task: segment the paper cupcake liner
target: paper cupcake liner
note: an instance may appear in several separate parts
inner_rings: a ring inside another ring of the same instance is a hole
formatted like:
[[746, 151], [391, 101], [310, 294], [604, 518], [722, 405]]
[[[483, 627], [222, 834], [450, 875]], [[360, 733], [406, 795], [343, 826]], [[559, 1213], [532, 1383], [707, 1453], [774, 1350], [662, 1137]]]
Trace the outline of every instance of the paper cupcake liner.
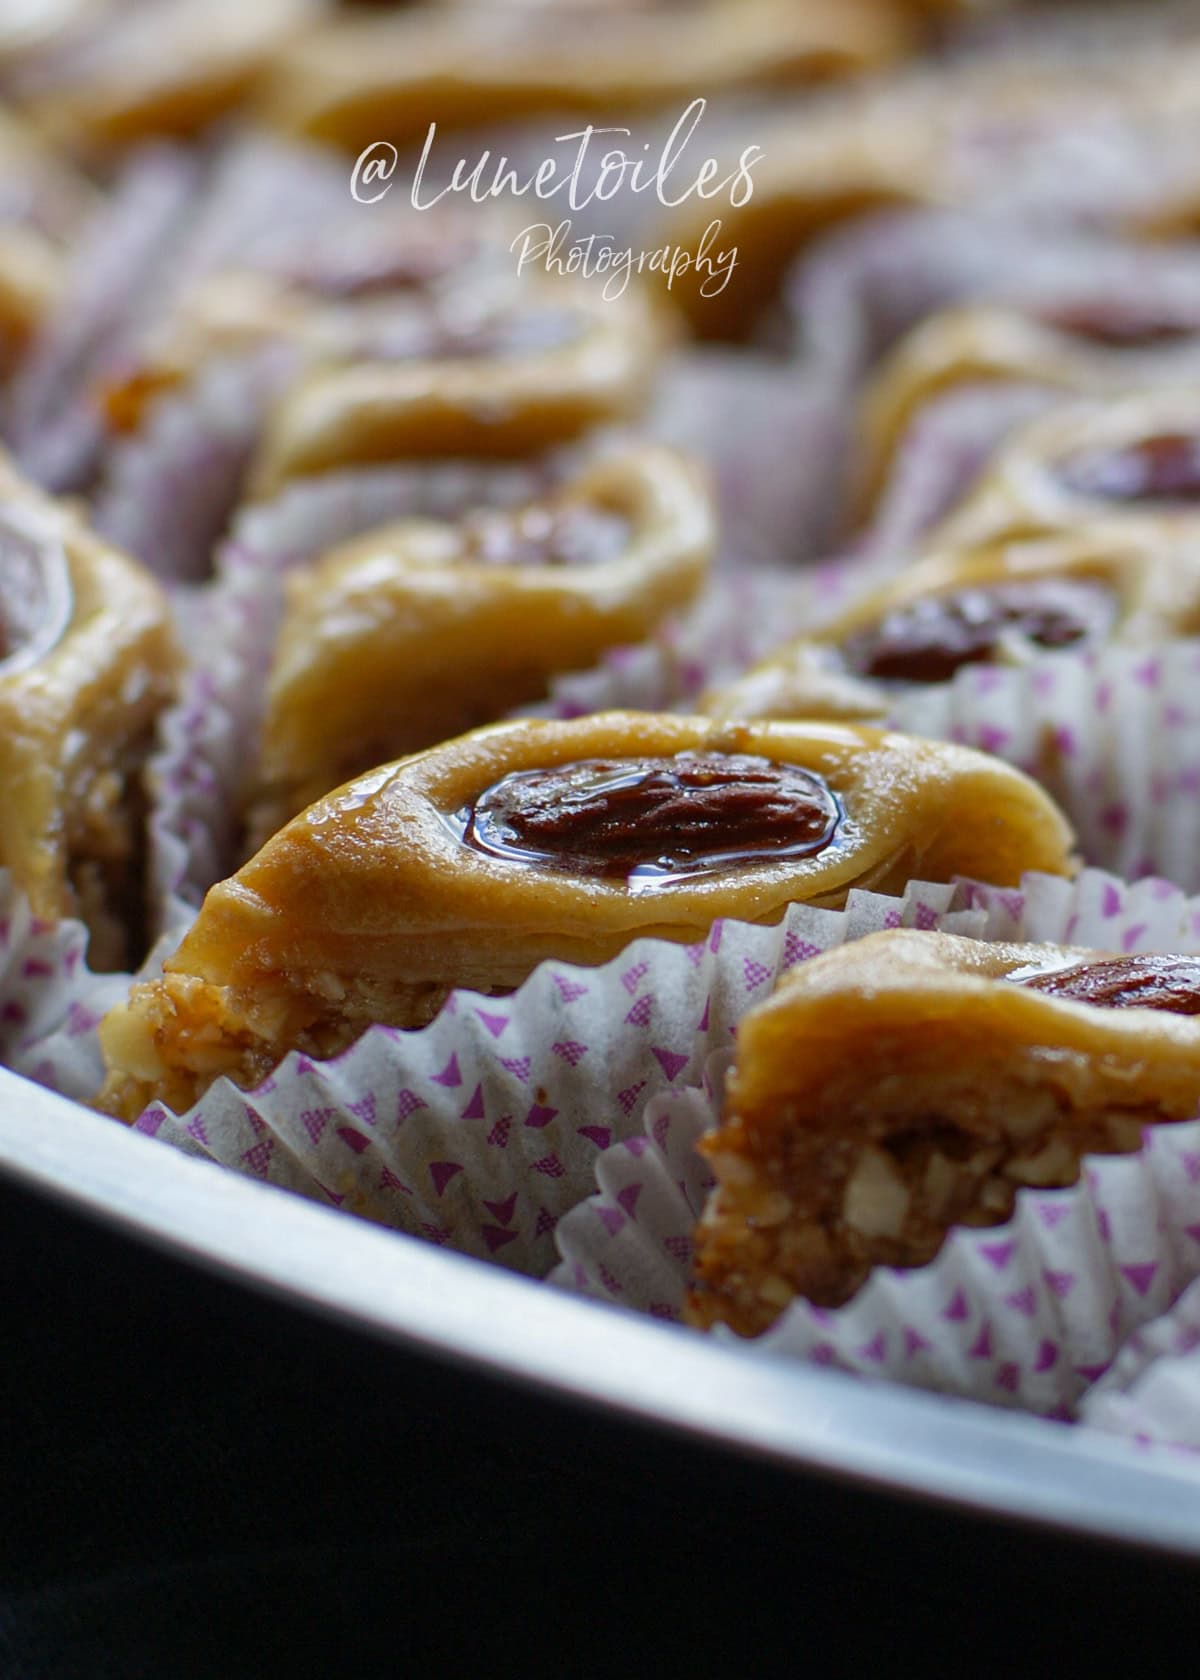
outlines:
[[[956, 48], [973, 53], [984, 51], [1021, 54], [1055, 52], [1059, 53], [1135, 51], [1146, 43], [1148, 17], [1143, 5], [1134, 0], [1094, 7], [1046, 7], [1014, 13], [988, 9], [979, 10], [960, 23], [955, 35]], [[1173, 39], [1182, 43], [1195, 40], [1196, 14], [1189, 0], [1158, 0], [1153, 11], [1153, 39], [1160, 44]]]
[[230, 526], [267, 412], [296, 369], [294, 353], [279, 345], [240, 357], [213, 362], [185, 389], [164, 395], [152, 404], [140, 432], [111, 444], [105, 478], [94, 505], [94, 524], [102, 534], [137, 558], [157, 576], [171, 582], [197, 582], [211, 575], [215, 547]]
[[97, 1091], [103, 1071], [94, 1030], [105, 1012], [126, 994], [131, 977], [124, 974], [96, 974], [86, 966], [87, 930], [80, 921], [47, 922], [34, 916], [24, 894], [15, 886], [8, 872], [0, 869], [0, 1064], [75, 1100], [88, 1101]]
[[[601, 968], [545, 963], [510, 997], [455, 992], [432, 1025], [414, 1032], [374, 1027], [340, 1057], [320, 1063], [292, 1053], [260, 1089], [248, 1094], [221, 1080], [182, 1118], [153, 1103], [137, 1123], [141, 1130], [237, 1169], [384, 1224], [538, 1276], [555, 1265], [552, 1230], [559, 1219], [593, 1190], [596, 1157], [614, 1141], [638, 1136], [645, 1104], [678, 1080], [697, 1079], [714, 1046], [728, 1044], [731, 1027], [780, 966], [895, 920], [914, 925], [948, 910], [955, 888], [912, 886], [902, 900], [857, 891], [843, 913], [794, 905], [773, 928], [718, 922], [706, 941], [687, 947], [643, 938]], [[947, 920], [964, 933], [984, 925], [984, 912], [971, 908]]]
[[181, 153], [161, 146], [135, 155], [124, 168], [110, 196], [97, 210], [83, 233], [70, 268], [63, 297], [15, 381], [9, 404], [9, 438], [21, 466], [48, 489], [59, 492], [81, 488], [94, 470], [108, 430], [91, 389], [132, 331], [138, 330], [161, 267], [165, 245], [177, 227], [196, 183], [195, 163]]
[[638, 425], [637, 433], [694, 453], [710, 467], [721, 520], [720, 565], [768, 567], [808, 561], [829, 553], [844, 515], [850, 415], [842, 390], [806, 375], [793, 362], [745, 353], [695, 351], [675, 357], [662, 376], [653, 409]]
[[164, 267], [156, 302], [159, 314], [167, 312], [181, 293], [206, 276], [224, 268], [260, 267], [283, 240], [293, 241], [310, 233], [315, 241], [328, 238], [329, 222], [346, 211], [349, 198], [349, 167], [337, 155], [319, 147], [278, 139], [264, 132], [234, 131], [226, 141], [203, 154], [203, 172], [196, 181], [185, 229]]
[[[1200, 1286], [1193, 1284], [1183, 1293], [1172, 1309], [1154, 1322], [1133, 1333], [1104, 1377], [1085, 1394], [1080, 1409], [1080, 1418], [1090, 1426], [1133, 1439], [1140, 1444], [1170, 1447], [1200, 1456]], [[1182, 1161], [1189, 1185], [1194, 1188], [1200, 1177], [1200, 1152], [1194, 1152]], [[1193, 1226], [1193, 1234], [1200, 1242], [1200, 1225]], [[1199, 1456], [1192, 1466], [1200, 1473]]]
[[[859, 1374], [1061, 1417], [1070, 1416], [1084, 1391], [1109, 1366], [1126, 1336], [1162, 1313], [1200, 1274], [1200, 1121], [1147, 1129], [1142, 1151], [1130, 1156], [1089, 1158], [1074, 1189], [1019, 1192], [1016, 1215], [1002, 1227], [954, 1231], [933, 1263], [917, 1270], [878, 1268], [850, 1305], [833, 1312], [794, 1302], [769, 1333], [749, 1344], [722, 1330], [720, 1339], [763, 1355], [798, 1358]], [[688, 1085], [685, 1077], [645, 1106], [643, 1130], [605, 1150], [596, 1165], [597, 1192], [562, 1220], [555, 1236], [562, 1258], [552, 1281], [576, 1292], [665, 1318], [680, 1318], [692, 1255], [692, 1233], [710, 1181], [694, 1142], [718, 1120], [728, 1046], [707, 1063], [703, 1080]], [[872, 925], [912, 925], [989, 939], [1071, 940], [1102, 949], [1200, 951], [1200, 904], [1162, 882], [1129, 885], [1090, 871], [1075, 883], [1030, 876], [1017, 893], [964, 885], [939, 899], [927, 889], [911, 890], [902, 915], [873, 907]], [[765, 952], [727, 1032], [752, 1003], [768, 995], [783, 966], [814, 951], [784, 948], [773, 963]]]
[[1021, 381], [957, 387], [925, 403], [902, 437], [871, 524], [859, 540], [861, 553], [893, 557], [897, 564], [907, 564], [937, 521], [949, 512], [973, 484], [1005, 437], [1019, 426], [1038, 417], [1063, 400], [1063, 392]]
[[1129, 307], [1137, 316], [1159, 307], [1185, 318], [1200, 317], [1200, 254], [1192, 245], [1140, 245], [1088, 229], [1037, 224], [984, 211], [918, 209], [883, 212], [860, 220], [827, 236], [793, 270], [784, 288], [794, 344], [806, 364], [845, 388], [853, 387], [898, 338], [934, 311], [969, 300], [984, 300], [1028, 309]]
[[286, 573], [331, 546], [388, 519], [408, 516], [449, 517], [471, 506], [519, 501], [545, 485], [542, 468], [441, 463], [333, 474], [289, 487], [275, 502], [245, 509], [220, 550], [220, 580], [190, 606], [187, 640], [193, 656], [178, 699], [160, 721], [157, 750], [151, 762], [150, 894], [161, 931], [187, 926], [210, 886], [235, 867], [239, 806], [252, 765], [252, 746], [262, 722], [267, 677], [282, 610], [282, 583]]
[[546, 703], [524, 709], [525, 714], [569, 718], [609, 709], [689, 710], [705, 690], [733, 680], [783, 641], [813, 629], [843, 609], [861, 593], [885, 580], [889, 569], [854, 560], [838, 560], [799, 572], [748, 568], [717, 572], [694, 607], [667, 620], [645, 642], [610, 650], [591, 671], [569, 674], [554, 679]]
[[1200, 889], [1200, 709], [1196, 697], [1200, 642], [1180, 641], [1149, 649], [1110, 647], [1079, 654], [1047, 655], [1021, 668], [977, 666], [962, 669], [951, 683], [912, 691], [896, 700], [889, 721], [904, 731], [982, 748], [1029, 772], [1053, 794], [1075, 827], [1083, 859], [1127, 877], [1156, 874], [1191, 892]]

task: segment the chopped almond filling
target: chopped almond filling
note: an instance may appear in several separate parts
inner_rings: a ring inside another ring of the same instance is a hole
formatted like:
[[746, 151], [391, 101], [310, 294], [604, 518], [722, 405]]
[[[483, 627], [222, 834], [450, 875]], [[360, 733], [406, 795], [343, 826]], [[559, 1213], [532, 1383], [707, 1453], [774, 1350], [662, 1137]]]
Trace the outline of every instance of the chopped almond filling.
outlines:
[[768, 1135], [736, 1117], [723, 1126], [708, 1153], [719, 1183], [702, 1220], [703, 1239], [689, 1306], [691, 1322], [707, 1327], [720, 1319], [745, 1336], [764, 1332], [796, 1295], [822, 1306], [839, 1306], [855, 1294], [875, 1265], [920, 1266], [933, 1259], [952, 1225], [993, 1226], [1010, 1218], [1019, 1187], [1064, 1187], [1075, 1183], [1084, 1154], [1125, 1152], [1138, 1147], [1143, 1127], [1172, 1117], [1149, 1105], [1076, 1105], [1065, 1089], [1004, 1078], [993, 1069], [976, 1076], [969, 1091], [952, 1093], [952, 1077], [920, 1107], [889, 1112], [883, 1104], [843, 1116], [837, 1131], [817, 1133], [784, 1104], [772, 1113]]

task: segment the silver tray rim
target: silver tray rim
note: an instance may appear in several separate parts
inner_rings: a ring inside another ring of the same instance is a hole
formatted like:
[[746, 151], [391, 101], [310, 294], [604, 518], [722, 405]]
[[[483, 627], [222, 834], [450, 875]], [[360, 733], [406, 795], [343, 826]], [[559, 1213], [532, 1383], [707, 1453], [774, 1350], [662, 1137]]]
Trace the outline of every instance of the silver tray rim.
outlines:
[[1126, 1441], [959, 1399], [876, 1383], [712, 1343], [692, 1332], [596, 1303], [321, 1206], [123, 1128], [10, 1072], [0, 1070], [0, 1172], [162, 1252], [376, 1337], [557, 1397], [776, 1464], [781, 1472], [804, 1473], [1019, 1524], [1200, 1560], [1200, 1474]]

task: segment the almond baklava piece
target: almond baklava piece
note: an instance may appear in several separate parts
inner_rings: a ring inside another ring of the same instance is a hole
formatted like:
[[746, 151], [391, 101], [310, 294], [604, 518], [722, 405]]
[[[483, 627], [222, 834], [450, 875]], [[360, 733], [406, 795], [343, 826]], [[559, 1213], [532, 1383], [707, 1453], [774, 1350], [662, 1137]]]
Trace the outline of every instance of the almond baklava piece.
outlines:
[[1193, 1118], [1200, 1109], [1200, 957], [1168, 955], [1120, 956], [1041, 945], [994, 944], [935, 933], [897, 930], [877, 933], [800, 964], [783, 977], [773, 997], [742, 1021], [721, 1124], [700, 1143], [717, 1179], [698, 1226], [688, 1318], [701, 1328], [723, 1323], [745, 1337], [765, 1332], [796, 1297], [830, 1308], [851, 1299], [876, 1265], [914, 1268], [933, 1259], [952, 1226], [993, 1226], [1009, 1219], [1020, 1187], [1066, 1187], [1076, 1182], [1084, 1154], [1134, 1152], [1147, 1125]]
[[130, 1120], [154, 1097], [183, 1110], [222, 1074], [248, 1089], [263, 1080], [291, 1049], [322, 1058], [348, 1047], [373, 1021], [408, 1028], [431, 1020], [453, 988], [507, 994], [546, 959], [600, 965], [640, 936], [695, 943], [722, 917], [772, 924], [796, 901], [840, 908], [855, 887], [898, 892], [914, 877], [946, 882], [961, 873], [1012, 885], [1029, 869], [1069, 873], [1073, 837], [1057, 808], [1020, 772], [966, 749], [841, 725], [719, 725], [697, 718], [622, 712], [564, 722], [522, 721], [485, 728], [364, 776], [311, 806], [270, 840], [233, 878], [214, 887], [162, 978], [137, 986], [100, 1031], [109, 1071], [100, 1104]]
[[172, 694], [177, 659], [166, 600], [160, 588], [141, 568], [98, 538], [76, 512], [41, 495], [0, 458], [0, 814], [0, 862], [27, 896], [35, 915], [50, 921], [78, 915], [90, 928], [89, 962], [96, 968], [119, 968], [141, 957], [144, 926], [143, 833], [146, 805], [143, 775], [157, 716]]

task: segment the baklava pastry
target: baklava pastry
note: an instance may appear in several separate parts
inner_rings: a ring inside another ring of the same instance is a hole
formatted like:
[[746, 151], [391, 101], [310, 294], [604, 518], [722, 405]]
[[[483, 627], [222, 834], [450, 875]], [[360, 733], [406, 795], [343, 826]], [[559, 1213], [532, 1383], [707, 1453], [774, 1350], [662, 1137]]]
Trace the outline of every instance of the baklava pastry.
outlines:
[[519, 458], [557, 446], [600, 424], [628, 419], [643, 405], [667, 336], [667, 321], [652, 299], [633, 287], [611, 301], [585, 286], [551, 285], [524, 288], [505, 306], [464, 337], [447, 328], [422, 349], [409, 347], [390, 358], [378, 349], [356, 361], [319, 369], [298, 381], [274, 411], [263, 437], [252, 479], [254, 494], [268, 498], [290, 479], [321, 474], [342, 467], [410, 458], [457, 457]]
[[78, 915], [90, 929], [89, 961], [93, 967], [116, 968], [135, 958], [142, 925], [143, 770], [158, 713], [171, 696], [176, 660], [166, 601], [158, 587], [140, 568], [94, 536], [77, 516], [37, 493], [0, 459], [0, 788], [0, 859], [38, 916], [50, 921]]
[[107, 372], [99, 393], [108, 421], [119, 432], [138, 428], [149, 402], [163, 392], [195, 379], [214, 359], [244, 355], [270, 345], [291, 346], [301, 367], [343, 362], [368, 357], [421, 359], [484, 352], [500, 332], [534, 334], [537, 304], [521, 304], [513, 278], [499, 267], [509, 258], [500, 223], [483, 211], [470, 220], [434, 211], [426, 215], [379, 216], [364, 223], [361, 213], [325, 229], [330, 245], [313, 248], [311, 237], [264, 241], [240, 266], [207, 273], [185, 289], [143, 333], [140, 343]]
[[182, 1111], [221, 1074], [248, 1088], [263, 1080], [291, 1049], [324, 1058], [347, 1047], [374, 1021], [408, 1028], [430, 1020], [453, 988], [509, 993], [545, 959], [599, 965], [640, 936], [697, 942], [720, 916], [771, 923], [795, 900], [840, 907], [855, 886], [897, 891], [914, 876], [945, 881], [961, 873], [1012, 884], [1029, 868], [1064, 874], [1071, 868], [1072, 835], [1057, 808], [1022, 774], [971, 750], [867, 730], [819, 724], [718, 725], [694, 717], [610, 712], [568, 722], [524, 721], [491, 726], [378, 770], [338, 790], [294, 819], [230, 880], [215, 886], [161, 979], [137, 986], [100, 1030], [109, 1072], [100, 1105], [130, 1120], [154, 1097]]
[[916, 327], [896, 346], [866, 386], [860, 405], [860, 499], [867, 514], [886, 482], [902, 440], [922, 406], [945, 391], [961, 385], [1009, 381], [1045, 386], [1078, 397], [1118, 396], [1135, 389], [1200, 381], [1200, 300], [1186, 310], [1171, 308], [1164, 298], [1162, 308], [1131, 307], [1114, 300], [1106, 307], [1047, 304], [1038, 312], [984, 303], [941, 311]]
[[[894, 81], [875, 82], [764, 133], [753, 193], [738, 204], [721, 203], [721, 246], [738, 250], [738, 267], [718, 290], [702, 271], [676, 279], [671, 293], [701, 337], [742, 340], [779, 296], [789, 266], [815, 238], [838, 225], [886, 207], [940, 207], [1044, 218], [1059, 228], [1074, 222], [1134, 236], [1179, 236], [1195, 223], [1200, 195], [1194, 140], [1200, 97], [1196, 43], [1123, 50], [1047, 53], [1036, 56], [967, 54]], [[661, 236], [686, 250], [695, 250], [713, 214], [713, 205], [689, 200], [667, 219]]]
[[258, 792], [249, 823], [252, 844], [258, 845], [303, 807], [363, 770], [457, 735], [543, 696], [554, 674], [590, 666], [610, 646], [643, 640], [670, 610], [691, 601], [703, 582], [715, 538], [713, 510], [702, 479], [690, 462], [669, 449], [651, 448], [594, 464], [556, 493], [517, 508], [474, 513], [456, 524], [410, 519], [367, 532], [289, 579], [287, 607], [270, 678]]
[[73, 15], [62, 35], [32, 42], [11, 64], [9, 87], [40, 129], [54, 142], [85, 152], [158, 136], [191, 136], [246, 101], [282, 44], [311, 24], [324, 7], [316, 0], [155, 0], [150, 4], [69, 6]]
[[1045, 946], [992, 944], [935, 933], [895, 929], [852, 942], [796, 966], [781, 981], [773, 997], [742, 1020], [721, 1123], [700, 1145], [717, 1179], [699, 1222], [687, 1318], [696, 1326], [726, 1325], [745, 1337], [765, 1332], [796, 1297], [831, 1308], [853, 1297], [875, 1265], [910, 1267], [930, 1262], [953, 1225], [992, 1226], [1010, 1217], [1019, 1187], [1068, 1187], [1077, 1180], [1083, 1155], [1135, 1152], [1147, 1125], [1193, 1118], [1200, 1107], [1200, 957], [1167, 955], [1117, 956]]
[[700, 709], [716, 717], [833, 717], [864, 720], [886, 718], [898, 694], [914, 686], [948, 682], [966, 664], [1020, 665], [1048, 652], [1081, 649], [1106, 642], [1137, 646], [1193, 635], [1200, 629], [1200, 553], [1193, 545], [1147, 541], [1106, 523], [1059, 536], [1001, 541], [977, 550], [929, 556], [814, 631], [779, 648], [740, 679], [705, 697]]
[[951, 547], [987, 542], [1004, 535], [1065, 531], [1087, 522], [1104, 521], [1168, 546], [1200, 530], [1200, 393], [1195, 389], [1156, 389], [1134, 393], [1107, 403], [1068, 404], [1026, 424], [1007, 438], [977, 481], [928, 536], [930, 545]]
[[612, 114], [758, 87], [828, 79], [884, 63], [909, 47], [911, 31], [901, 9], [887, 0], [703, 0], [684, 13], [669, 3], [628, 10], [620, 16], [563, 14], [552, 25], [535, 10], [482, 4], [397, 15], [337, 19], [293, 42], [281, 56], [265, 89], [262, 114], [270, 124], [360, 153], [382, 138], [398, 146], [424, 137], [431, 121], [442, 131], [548, 113]]

